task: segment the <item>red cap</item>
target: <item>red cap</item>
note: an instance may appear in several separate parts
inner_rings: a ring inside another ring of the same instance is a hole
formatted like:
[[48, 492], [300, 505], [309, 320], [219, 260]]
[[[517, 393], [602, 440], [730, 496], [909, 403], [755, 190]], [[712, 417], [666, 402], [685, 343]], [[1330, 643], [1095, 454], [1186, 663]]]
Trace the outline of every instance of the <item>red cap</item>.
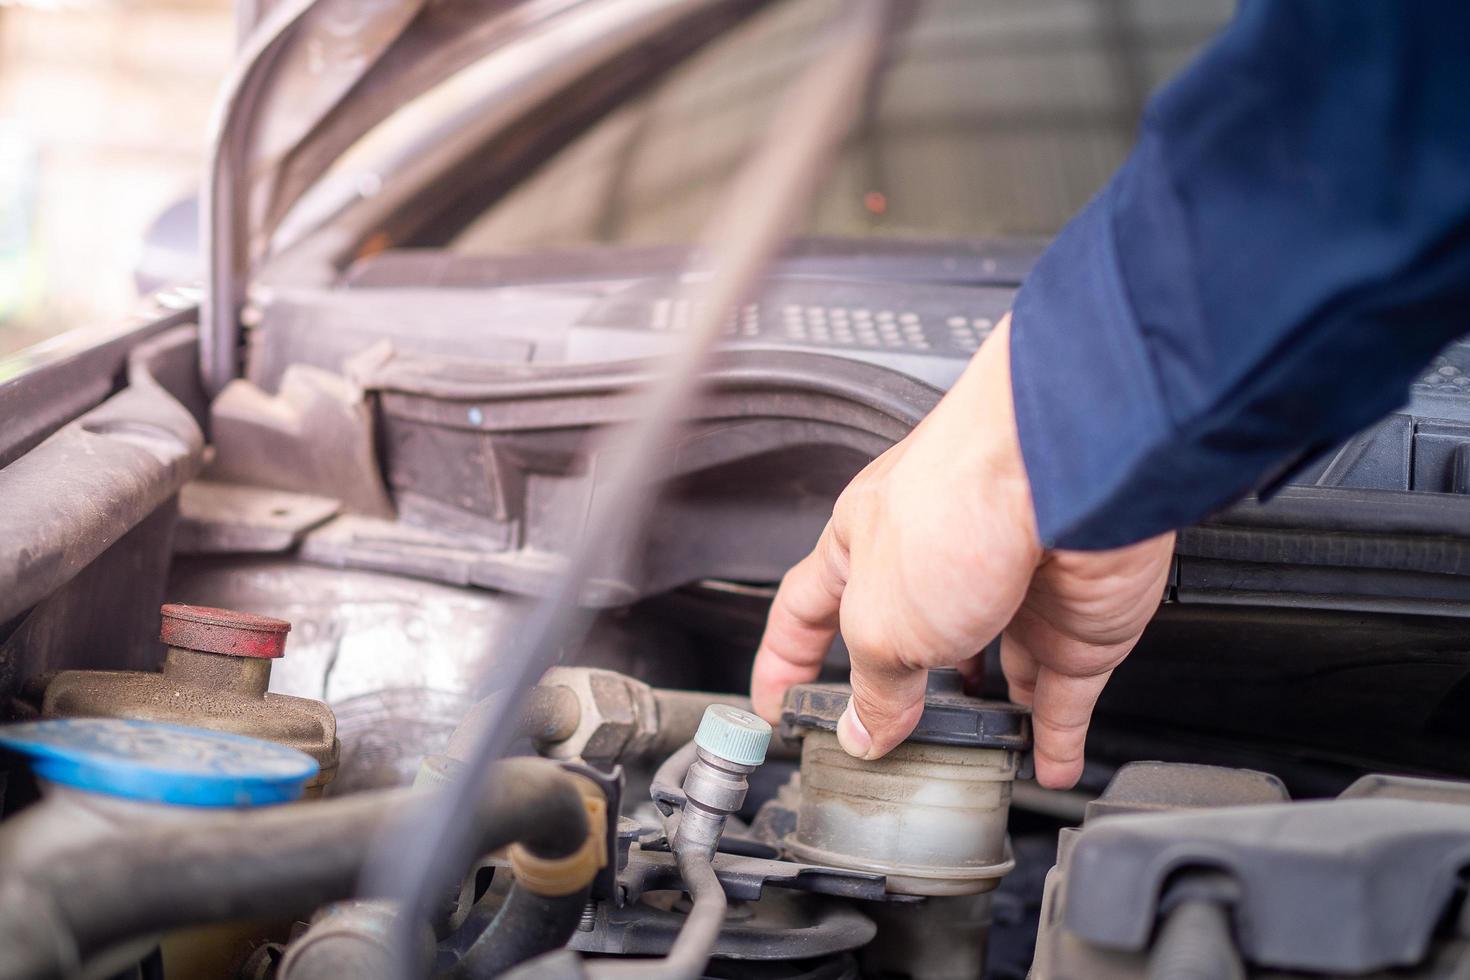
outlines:
[[203, 652], [245, 657], [276, 658], [283, 656], [286, 636], [291, 627], [289, 621], [231, 610], [182, 604], [164, 604], [162, 608], [161, 640], [169, 646]]

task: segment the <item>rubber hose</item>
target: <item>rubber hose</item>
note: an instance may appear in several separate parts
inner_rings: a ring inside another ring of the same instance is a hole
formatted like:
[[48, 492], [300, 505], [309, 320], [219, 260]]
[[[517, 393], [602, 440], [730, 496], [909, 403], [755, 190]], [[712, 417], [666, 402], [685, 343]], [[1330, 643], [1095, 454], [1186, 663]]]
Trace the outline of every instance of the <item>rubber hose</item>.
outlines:
[[1147, 980], [1245, 980], [1245, 970], [1232, 936], [1227, 908], [1215, 902], [1201, 899], [1191, 899], [1183, 902], [1168, 915], [1154, 944], [1148, 963]]
[[[354, 895], [360, 869], [385, 830], [417, 818], [429, 796], [409, 790], [391, 790], [318, 802], [220, 814], [206, 813], [152, 825], [123, 827], [104, 847], [94, 843], [55, 855], [40, 869], [0, 876], [0, 980], [34, 980], [62, 976], [94, 953], [126, 940], [174, 928], [252, 917], [308, 916], [323, 905]], [[517, 841], [542, 858], [565, 858], [582, 847], [588, 831], [585, 806], [574, 779], [548, 760], [526, 758], [500, 761], [477, 810], [474, 854], [484, 854]]]
[[502, 907], [491, 922], [454, 966], [440, 975], [445, 980], [489, 980], [530, 959], [564, 947], [574, 934], [589, 899], [590, 887], [568, 896], [552, 897], [537, 895], [517, 885], [512, 887]]

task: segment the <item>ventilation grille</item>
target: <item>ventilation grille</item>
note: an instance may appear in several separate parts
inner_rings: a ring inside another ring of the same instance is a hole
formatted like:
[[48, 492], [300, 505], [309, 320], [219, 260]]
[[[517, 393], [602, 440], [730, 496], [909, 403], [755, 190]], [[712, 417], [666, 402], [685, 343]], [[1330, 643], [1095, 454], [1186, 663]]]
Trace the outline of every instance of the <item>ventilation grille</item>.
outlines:
[[[945, 286], [920, 287], [806, 280], [776, 284], [760, 301], [746, 304], [728, 318], [721, 333], [732, 344], [782, 345], [954, 357], [973, 355], [1010, 303], [1010, 290]], [[686, 330], [699, 312], [699, 302], [671, 295], [664, 283], [656, 295], [648, 296], [650, 284], [644, 283], [603, 303], [582, 321], [582, 325], [667, 333]]]

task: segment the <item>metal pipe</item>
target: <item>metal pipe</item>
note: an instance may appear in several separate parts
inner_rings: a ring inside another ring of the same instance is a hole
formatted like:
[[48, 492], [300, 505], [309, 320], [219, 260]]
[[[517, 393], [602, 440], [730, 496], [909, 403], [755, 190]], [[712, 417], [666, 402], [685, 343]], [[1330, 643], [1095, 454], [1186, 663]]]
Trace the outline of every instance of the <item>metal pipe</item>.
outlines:
[[[720, 934], [729, 902], [711, 864], [714, 847], [674, 846], [675, 859], [692, 903], [690, 912], [667, 956], [660, 959], [619, 959], [580, 963], [563, 955], [528, 961], [510, 975], [516, 978], [542, 977], [611, 980], [630, 978], [661, 980], [692, 980], [701, 976]], [[682, 810], [687, 801], [683, 785], [687, 774], [699, 760], [700, 747], [692, 740], [667, 757], [653, 775], [650, 792], [664, 817], [664, 831], [671, 842], [678, 841], [677, 828], [671, 817]]]
[[[529, 692], [521, 717], [521, 731], [535, 743], [540, 754], [556, 759], [587, 758], [591, 741], [596, 740], [596, 764], [603, 766], [649, 760], [662, 760], [693, 739], [707, 708], [720, 703], [751, 712], [749, 699], [738, 695], [653, 688], [631, 676], [595, 668], [557, 667]], [[452, 756], [465, 751], [494, 706], [473, 706], [451, 739], [448, 753]], [[768, 749], [767, 757], [794, 760], [800, 757], [800, 741], [774, 739]], [[633, 730], [620, 740], [597, 737], [597, 722], [604, 719]]]
[[685, 775], [697, 757], [698, 746], [691, 740], [667, 757], [655, 771], [650, 783], [650, 794], [662, 817], [666, 837], [672, 841], [674, 834], [674, 825], [671, 819], [672, 815], [683, 807], [685, 800], [682, 784]]
[[570, 737], [576, 730], [581, 721], [582, 711], [576, 694], [566, 686], [538, 685], [530, 691], [522, 716], [522, 731], [534, 741], [549, 743], [562, 741]]
[[[749, 697], [729, 694], [655, 688], [652, 693], [657, 709], [657, 731], [645, 754], [647, 758], [660, 758], [675, 751], [693, 738], [705, 710], [715, 704], [727, 704], [752, 713], [753, 709]], [[801, 746], [800, 740], [785, 740], [777, 736], [772, 739], [767, 751], [767, 759], [795, 760], [800, 758]]]
[[661, 959], [613, 959], [593, 961], [585, 965], [585, 974], [594, 980], [695, 980], [702, 976], [722, 929], [728, 903], [723, 887], [711, 865], [709, 855], [698, 849], [690, 848], [676, 854], [676, 862], [693, 905], [667, 956]]
[[714, 755], [702, 748], [698, 748], [695, 759], [688, 769], [683, 786], [685, 801], [671, 847], [677, 855], [688, 851], [703, 852], [709, 859], [716, 852], [728, 817], [739, 810], [748, 792], [748, 776], [757, 766], [735, 763]]

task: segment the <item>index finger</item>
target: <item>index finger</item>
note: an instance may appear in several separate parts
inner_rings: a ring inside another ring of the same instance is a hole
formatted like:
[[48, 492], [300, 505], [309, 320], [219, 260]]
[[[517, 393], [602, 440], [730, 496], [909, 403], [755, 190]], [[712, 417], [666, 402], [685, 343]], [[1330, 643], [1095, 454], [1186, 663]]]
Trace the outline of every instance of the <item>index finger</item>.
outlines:
[[772, 723], [778, 722], [784, 693], [792, 686], [814, 680], [838, 629], [840, 605], [847, 574], [847, 556], [829, 521], [813, 551], [785, 575], [769, 611], [766, 628], [753, 666], [751, 688], [752, 703], [756, 713]]

